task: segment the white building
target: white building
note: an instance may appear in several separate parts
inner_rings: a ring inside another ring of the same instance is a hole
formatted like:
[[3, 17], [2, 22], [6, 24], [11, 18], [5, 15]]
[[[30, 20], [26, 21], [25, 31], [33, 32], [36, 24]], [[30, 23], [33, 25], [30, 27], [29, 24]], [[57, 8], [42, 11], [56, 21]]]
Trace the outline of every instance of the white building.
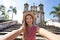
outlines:
[[60, 23], [57, 21], [59, 20], [53, 19], [49, 20], [48, 20], [46, 24], [47, 25], [58, 27], [60, 28]]

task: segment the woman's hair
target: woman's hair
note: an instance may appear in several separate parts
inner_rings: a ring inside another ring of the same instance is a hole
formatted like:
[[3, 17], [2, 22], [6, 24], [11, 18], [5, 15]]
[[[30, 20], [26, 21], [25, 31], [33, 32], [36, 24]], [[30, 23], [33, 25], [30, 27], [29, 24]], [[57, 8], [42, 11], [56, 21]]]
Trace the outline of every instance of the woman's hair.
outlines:
[[[32, 15], [29, 14], [25, 16], [25, 21], [24, 19], [25, 24], [24, 22], [25, 28], [24, 36], [26, 36], [28, 33], [28, 25], [26, 21], [26, 18], [28, 15], [32, 17], [32, 19], [33, 19]], [[33, 25], [34, 21], [34, 19], [32, 23]]]

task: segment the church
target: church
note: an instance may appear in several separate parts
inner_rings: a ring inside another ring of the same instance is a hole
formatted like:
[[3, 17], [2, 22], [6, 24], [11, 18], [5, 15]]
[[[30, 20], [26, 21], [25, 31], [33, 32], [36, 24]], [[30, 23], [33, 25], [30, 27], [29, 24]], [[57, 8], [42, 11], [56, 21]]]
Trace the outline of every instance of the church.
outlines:
[[29, 4], [27, 3], [24, 4], [24, 9], [23, 14], [26, 12], [33, 12], [35, 16], [35, 20], [34, 23], [38, 25], [39, 24], [41, 24], [41, 26], [44, 22], [44, 7], [43, 9], [44, 5], [40, 3], [37, 7], [35, 4], [35, 3], [31, 6], [30, 7], [30, 11], [29, 8]]

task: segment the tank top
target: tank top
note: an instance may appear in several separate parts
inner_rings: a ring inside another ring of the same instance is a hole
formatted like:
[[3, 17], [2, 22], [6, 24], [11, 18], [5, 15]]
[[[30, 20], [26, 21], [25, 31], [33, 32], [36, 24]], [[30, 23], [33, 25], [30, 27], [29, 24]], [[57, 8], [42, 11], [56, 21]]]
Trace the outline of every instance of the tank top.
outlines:
[[36, 40], [36, 32], [37, 28], [34, 24], [32, 27], [28, 27], [28, 31], [27, 29], [28, 33], [24, 38], [24, 40]]

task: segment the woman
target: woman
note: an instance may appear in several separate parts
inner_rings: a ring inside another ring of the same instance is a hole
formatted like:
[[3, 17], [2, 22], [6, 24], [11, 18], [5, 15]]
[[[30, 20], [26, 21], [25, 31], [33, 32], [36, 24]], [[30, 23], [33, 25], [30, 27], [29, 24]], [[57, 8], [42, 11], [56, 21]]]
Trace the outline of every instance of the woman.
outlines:
[[45, 37], [49, 40], [60, 40], [60, 36], [57, 35], [52, 33], [53, 32], [50, 32], [43, 28], [39, 28], [38, 26], [34, 25], [35, 16], [34, 15], [32, 12], [26, 12], [23, 16], [23, 22], [24, 20], [23, 24], [19, 30], [20, 34], [22, 31], [24, 34], [23, 40], [36, 40], [36, 32], [37, 32], [41, 35]]

